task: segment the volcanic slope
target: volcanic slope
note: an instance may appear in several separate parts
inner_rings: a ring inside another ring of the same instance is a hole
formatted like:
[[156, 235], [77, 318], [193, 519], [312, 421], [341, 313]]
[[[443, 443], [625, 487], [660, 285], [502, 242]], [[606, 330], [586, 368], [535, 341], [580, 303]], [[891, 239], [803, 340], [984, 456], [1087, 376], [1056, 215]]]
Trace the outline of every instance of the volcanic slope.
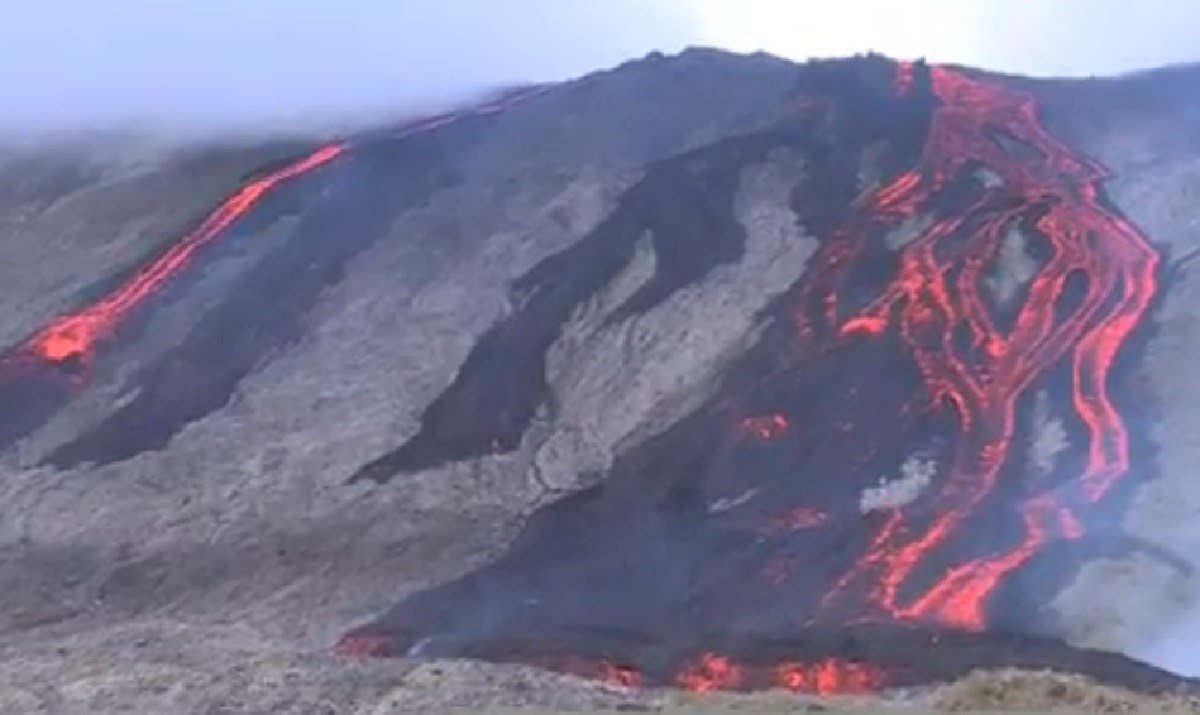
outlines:
[[[1150, 456], [1128, 433], [1109, 374], [1158, 291], [1160, 253], [1101, 193], [1109, 172], [1044, 130], [1033, 94], [954, 68], [892, 63], [876, 58], [853, 65], [815, 65], [802, 77], [796, 92], [806, 107], [768, 131], [740, 135], [655, 165], [594, 233], [536, 266], [513, 285], [517, 309], [479, 339], [451, 385], [423, 413], [420, 432], [358, 473], [376, 479], [516, 449], [539, 409], [551, 403], [546, 360], [566, 321], [631, 262], [638, 235], [650, 235], [656, 258], [653, 272], [605, 315], [600, 329], [645, 313], [744, 249], [727, 188], [740, 159], [788, 149], [807, 157], [810, 183], [793, 188], [791, 207], [822, 245], [799, 278], [757, 315], [761, 328], [748, 350], [724, 366], [709, 395], [667, 428], [616, 456], [600, 483], [538, 511], [505, 557], [449, 585], [415, 595], [341, 642], [343, 652], [467, 654], [554, 664], [618, 680], [703, 688], [784, 686], [823, 692], [945, 679], [985, 662], [958, 652], [959, 643], [975, 644], [1006, 662], [1084, 670], [1102, 666], [1015, 634], [1062, 636], [1061, 623], [1046, 613], [1054, 597], [1088, 558], [1124, 553], [1137, 545], [1103, 534], [1114, 485], [1130, 475], [1131, 455]], [[1029, 469], [1032, 397], [1041, 388], [1051, 409], [1069, 409], [1068, 446], [1037, 476]], [[848, 157], [879, 141], [877, 186], [862, 187]], [[1013, 286], [1000, 251], [1015, 235], [1028, 268]], [[931, 641], [939, 646], [918, 665], [911, 656]], [[1163, 560], [1189, 573], [1182, 557]]]
[[327, 143], [205, 148], [132, 159], [111, 147], [4, 154], [5, 350], [0, 357], [0, 441], [3, 445], [3, 689], [16, 711], [269, 709], [428, 712], [447, 703], [614, 704], [651, 697], [495, 665], [493, 686], [470, 686], [471, 665], [358, 662], [328, 652], [513, 661], [627, 685], [865, 693], [958, 678], [973, 669], [1018, 666], [1074, 671], [1137, 691], [1191, 693], [1194, 683], [1110, 651], [1168, 658], [1168, 615], [1193, 605], [1188, 379], [1189, 274], [1199, 147], [1188, 130], [1200, 102], [1199, 73], [1189, 68], [1090, 82], [1040, 82], [868, 57], [806, 65], [694, 49], [672, 59], [656, 55], [560, 86], [523, 88], [444, 116]]

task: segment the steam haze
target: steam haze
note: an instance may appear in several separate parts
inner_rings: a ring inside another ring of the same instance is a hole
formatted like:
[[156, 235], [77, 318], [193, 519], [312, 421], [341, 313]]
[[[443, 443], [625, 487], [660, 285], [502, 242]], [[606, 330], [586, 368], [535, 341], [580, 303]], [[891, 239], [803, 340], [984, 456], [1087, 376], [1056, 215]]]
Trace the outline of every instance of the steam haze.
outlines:
[[11, 0], [0, 5], [0, 83], [6, 94], [0, 106], [0, 131], [11, 136], [135, 126], [177, 132], [282, 131], [366, 123], [452, 105], [501, 84], [569, 78], [656, 50], [675, 52], [692, 43], [745, 51], [761, 49], [793, 59], [850, 54], [870, 49], [901, 57], [919, 57], [1032, 74], [1105, 74], [1198, 58], [1193, 39], [1200, 34], [1200, 10], [1192, 0], [1158, 0], [1142, 4], [1116, 0], [1013, 0], [1001, 4], [985, 0], [842, 0], [836, 4], [783, 0], [507, 0], [503, 2], [390, 0], [217, 0], [171, 4], [157, 0]]
[[654, 46], [674, 51], [697, 37], [696, 25], [674, 6], [651, 0], [604, 0], [600, 2], [440, 0], [434, 3], [415, 0], [216, 0], [178, 3], [156, 0], [14, 0], [0, 4], [0, 85], [6, 89], [0, 108], [0, 132], [22, 134], [101, 129], [131, 125], [183, 131], [275, 131], [332, 124], [360, 123], [442, 107], [505, 83], [566, 79], [643, 54]]

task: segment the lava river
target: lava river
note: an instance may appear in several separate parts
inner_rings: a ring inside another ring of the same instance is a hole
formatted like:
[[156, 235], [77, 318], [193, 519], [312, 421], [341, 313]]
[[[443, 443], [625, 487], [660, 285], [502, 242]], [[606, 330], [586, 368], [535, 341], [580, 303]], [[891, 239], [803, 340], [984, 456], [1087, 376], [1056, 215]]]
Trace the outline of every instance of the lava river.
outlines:
[[[828, 595], [835, 601], [844, 586], [866, 578], [872, 606], [899, 620], [931, 620], [968, 629], [984, 629], [987, 599], [1001, 580], [1033, 556], [1049, 538], [1080, 538], [1082, 529], [1076, 510], [1098, 502], [1129, 466], [1128, 435], [1105, 387], [1116, 353], [1147, 310], [1154, 295], [1158, 256], [1149, 243], [1129, 222], [1101, 206], [1098, 186], [1107, 176], [1101, 166], [1079, 156], [1040, 127], [1032, 97], [940, 67], [929, 70], [934, 91], [940, 102], [919, 166], [879, 190], [865, 206], [867, 223], [889, 223], [914, 215], [962, 172], [983, 168], [999, 177], [1001, 184], [984, 190], [961, 216], [940, 220], [904, 250], [898, 276], [867, 308], [842, 315], [835, 288], [807, 297], [825, 308], [822, 318], [841, 336], [896, 331], [915, 360], [932, 400], [953, 404], [960, 436], [947, 468], [948, 475], [933, 508], [937, 518], [915, 531], [899, 510], [891, 514], [866, 553]], [[1030, 495], [1020, 507], [1025, 538], [1010, 550], [968, 561], [952, 569], [916, 597], [904, 600], [897, 595], [924, 554], [952, 536], [993, 491], [1013, 442], [1015, 404], [1034, 379], [1065, 356], [1070, 358], [1074, 407], [1089, 433], [1087, 465], [1069, 490]], [[1051, 255], [1029, 285], [1022, 305], [1006, 331], [993, 319], [983, 295], [982, 271], [996, 258], [1005, 229], [1032, 206], [1039, 214], [1032, 225], [1051, 244]], [[835, 274], [852, 260], [863, 230], [838, 235], [834, 261], [824, 267]], [[994, 137], [998, 134], [1031, 150], [1019, 161]], [[805, 317], [800, 317], [800, 330], [812, 330]]]
[[229, 235], [232, 229], [278, 187], [356, 152], [383, 142], [395, 142], [442, 127], [465, 118], [492, 115], [546, 90], [544, 85], [530, 85], [502, 92], [489, 101], [460, 110], [420, 118], [388, 131], [327, 144], [245, 184], [223, 201], [195, 227], [145, 263], [101, 298], [60, 315], [0, 355], [0, 449], [34, 430], [90, 383], [97, 354], [108, 346], [135, 316], [146, 316], [165, 287], [180, 280], [213, 245]]
[[[1043, 129], [1033, 95], [950, 67], [901, 63], [893, 78], [896, 103], [922, 92], [934, 103], [917, 161], [875, 189], [826, 237], [800, 280], [772, 308], [784, 332], [725, 380], [718, 396], [680, 423], [618, 459], [603, 484], [545, 507], [501, 559], [457, 581], [411, 596], [375, 621], [349, 632], [338, 645], [342, 653], [389, 655], [415, 653], [529, 662], [626, 684], [666, 684], [693, 689], [782, 687], [815, 692], [861, 691], [958, 675], [980, 666], [1026, 665], [1109, 672], [1123, 668], [1096, 654], [1073, 650], [1042, 631], [1018, 636], [996, 619], [998, 591], [1047, 550], [1082, 543], [1098, 507], [1130, 466], [1130, 438], [1108, 390], [1113, 363], [1155, 298], [1158, 256], [1148, 240], [1100, 196], [1107, 172]], [[1056, 392], [1074, 420], [1079, 456], [1052, 480], [1034, 480], [1016, 459], [1020, 410], [1034, 385]], [[893, 470], [919, 446], [937, 467], [923, 496], [908, 502], [861, 512], [855, 500], [887, 462]], [[1008, 232], [1016, 228], [1036, 237], [1037, 270], [1003, 307], [984, 290]], [[905, 224], [922, 226], [900, 249], [881, 254], [885, 234]], [[885, 260], [888, 276], [864, 284], [864, 265]], [[1043, 606], [1059, 584], [1046, 584], [1035, 605]], [[731, 496], [714, 507], [715, 492]]]

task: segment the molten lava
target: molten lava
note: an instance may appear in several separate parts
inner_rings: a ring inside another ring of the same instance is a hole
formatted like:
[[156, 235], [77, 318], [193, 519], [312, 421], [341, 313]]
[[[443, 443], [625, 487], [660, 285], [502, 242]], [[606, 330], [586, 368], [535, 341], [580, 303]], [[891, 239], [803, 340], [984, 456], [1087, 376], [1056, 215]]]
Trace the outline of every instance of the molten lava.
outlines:
[[[828, 263], [820, 293], [807, 297], [827, 307], [824, 316], [841, 340], [896, 331], [916, 362], [933, 402], [950, 404], [957, 415], [959, 437], [934, 502], [932, 522], [918, 525], [895, 509], [878, 530], [870, 550], [848, 571], [827, 599], [836, 602], [850, 584], [866, 584], [872, 605], [893, 619], [941, 623], [976, 630], [986, 627], [986, 603], [998, 584], [1053, 538], [1078, 538], [1081, 528], [1073, 510], [1097, 502], [1129, 467], [1127, 433], [1107, 394], [1106, 382], [1115, 354], [1148, 308], [1156, 288], [1157, 253], [1128, 221], [1103, 208], [1098, 187], [1108, 176], [1101, 166], [1076, 154], [1040, 127], [1033, 97], [1002, 85], [975, 79], [942, 66], [929, 69], [932, 88], [940, 103], [918, 165], [873, 193], [857, 230], [839, 232], [830, 253], [840, 260]], [[1032, 495], [1019, 507], [1026, 537], [1010, 550], [961, 563], [913, 599], [902, 599], [899, 592], [926, 554], [953, 536], [995, 488], [1013, 440], [1015, 404], [1032, 381], [1068, 354], [1071, 360], [1075, 408], [1091, 434], [1087, 467], [1069, 491]], [[844, 316], [838, 309], [837, 276], [860, 249], [868, 228], [893, 224], [920, 212], [936, 195], [967, 172], [984, 170], [997, 176], [960, 215], [938, 221], [903, 249], [899, 274], [869, 306]], [[1009, 331], [999, 328], [982, 293], [984, 270], [996, 257], [1005, 230], [1032, 207], [1040, 210], [1033, 227], [1051, 244], [1052, 255], [1033, 278]], [[992, 137], [999, 135], [1028, 149], [1018, 158]], [[1081, 296], [1068, 294], [1068, 281], [1075, 275], [1087, 280]], [[913, 66], [901, 64], [898, 85], [907, 89]]]
[[673, 682], [676, 687], [699, 692], [734, 690], [786, 689], [794, 692], [814, 694], [848, 694], [872, 692], [887, 684], [887, 675], [884, 670], [867, 665], [828, 658], [810, 663], [786, 662], [771, 666], [757, 667], [737, 663], [727, 657], [710, 653], [704, 653], [680, 669]]
[[[282, 183], [330, 163], [350, 150], [351, 144], [340, 142], [321, 146], [304, 157], [247, 184], [225, 200], [194, 229], [168, 248], [165, 252], [97, 301], [54, 319], [0, 359], [0, 378], [14, 379], [29, 369], [45, 365], [68, 368], [67, 375], [76, 381], [92, 362], [96, 350], [132, 312], [193, 264], [204, 248], [224, 235], [228, 228], [253, 209], [266, 195]], [[388, 138], [397, 139], [433, 130], [465, 117], [491, 115], [545, 91], [545, 85], [532, 85], [503, 92], [485, 103], [460, 111], [446, 112], [404, 124]]]
[[162, 256], [136, 272], [131, 278], [100, 300], [75, 312], [59, 317], [33, 335], [25, 344], [25, 351], [51, 363], [74, 361], [89, 363], [97, 344], [111, 336], [114, 329], [131, 311], [192, 263], [198, 252], [223, 234], [226, 229], [247, 212], [278, 184], [329, 162], [341, 155], [346, 149], [345, 144], [332, 144], [318, 149], [307, 156], [245, 186], [224, 201], [195, 229], [169, 248]]
[[[771, 306], [761, 338], [729, 367], [718, 393], [661, 434], [622, 454], [599, 486], [543, 508], [505, 557], [457, 581], [415, 595], [342, 639], [339, 652], [403, 655], [417, 642], [442, 654], [528, 662], [618, 682], [671, 685], [699, 690], [782, 687], [811, 692], [848, 692], [955, 677], [975, 667], [1021, 665], [1140, 677], [1138, 668], [999, 627], [997, 588], [1040, 553], [1083, 537], [1094, 507], [1129, 469], [1129, 437], [1107, 391], [1108, 371], [1155, 295], [1158, 257], [1145, 236], [1102, 203], [1100, 185], [1109, 175], [1041, 128], [1033, 95], [950, 68], [902, 63], [890, 78], [895, 113], [926, 130], [921, 134], [886, 123], [878, 132], [899, 147], [887, 182], [835, 212], [838, 165], [809, 197], [823, 240], [802, 277]], [[510, 317], [468, 362], [460, 389], [444, 393], [421, 449], [422, 464], [447, 462], [466, 437], [497, 431], [483, 416], [460, 431], [442, 415], [483, 415], [490, 399], [527, 354], [502, 350], [520, 335], [552, 332], [536, 320], [572, 310], [549, 288], [527, 302], [537, 307]], [[1082, 454], [1057, 460], [1052, 475], [1036, 481], [1020, 470], [1017, 411], [1036, 390], [1056, 390], [1069, 381]], [[805, 133], [827, 136], [838, 151], [878, 141], [875, 123], [851, 116], [856, 109], [886, 107], [879, 97], [878, 82], [856, 87], [853, 73], [815, 75], [816, 96], [803, 100]], [[1033, 244], [1024, 249], [1037, 266], [1031, 276], [1010, 279], [1008, 292], [986, 291], [1006, 268], [999, 252], [1014, 233]], [[548, 632], [572, 644], [547, 654], [537, 634]], [[559, 253], [552, 268], [565, 271], [569, 262]], [[664, 218], [653, 229], [666, 234], [674, 227]]]

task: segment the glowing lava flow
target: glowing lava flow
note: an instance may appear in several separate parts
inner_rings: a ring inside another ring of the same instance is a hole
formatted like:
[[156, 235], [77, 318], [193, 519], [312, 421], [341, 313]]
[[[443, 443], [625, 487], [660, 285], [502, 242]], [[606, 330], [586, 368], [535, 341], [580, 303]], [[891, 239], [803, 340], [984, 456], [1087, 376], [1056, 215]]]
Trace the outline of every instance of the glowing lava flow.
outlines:
[[[729, 657], [713, 653], [703, 653], [679, 665], [666, 683], [674, 687], [695, 692], [770, 690], [779, 689], [806, 694], [831, 695], [857, 694], [875, 692], [889, 683], [889, 673], [883, 669], [860, 663], [848, 662], [835, 658], [823, 658], [810, 662], [790, 661], [769, 665], [739, 663]], [[561, 656], [554, 658], [528, 658], [529, 665], [546, 665], [559, 671], [625, 688], [637, 688], [647, 685], [645, 675], [637, 668], [600, 659], [580, 656]]]
[[[879, 167], [901, 158], [910, 168], [849, 205], [823, 199], [853, 194], [853, 186], [814, 196], [807, 220], [820, 227], [822, 242], [799, 281], [771, 306], [769, 325], [705, 406], [620, 457], [601, 487], [550, 504], [506, 555], [466, 577], [405, 599], [379, 618], [345, 634], [335, 649], [345, 655], [403, 655], [419, 644], [438, 643], [442, 654], [547, 666], [624, 685], [668, 685], [702, 691], [780, 687], [818, 693], [866, 691], [957, 677], [976, 667], [1014, 666], [1128, 674], [1052, 637], [994, 628], [996, 588], [1051, 541], [1081, 538], [1085, 513], [1129, 468], [1128, 436], [1106, 392], [1106, 380], [1118, 350], [1147, 310], [1156, 290], [1157, 255], [1144, 237], [1100, 201], [1104, 168], [1080, 156], [1041, 128], [1032, 95], [944, 67], [863, 65], [804, 84], [816, 136], [836, 147], [827, 160], [839, 163], [882, 135], [889, 143]], [[1014, 440], [1019, 407], [1035, 389], [1056, 390], [1060, 377], [1070, 375], [1081, 440], [1090, 439], [1082, 474], [1070, 472], [1071, 452], [1037, 483], [1023, 477]], [[1020, 238], [1033, 272], [1015, 276], [1001, 249]], [[845, 89], [868, 76], [871, 94], [889, 78], [898, 100]], [[886, 111], [888, 102], [905, 124], [864, 122], [865, 112]], [[879, 474], [902, 475], [886, 498], [873, 498]], [[540, 310], [517, 316], [540, 330]], [[507, 363], [498, 360], [494, 377], [504, 380]], [[819, 164], [836, 178], [842, 164]], [[1006, 291], [984, 291], [1004, 277]], [[535, 635], [548, 628], [554, 648]], [[844, 207], [848, 218], [828, 227]]]
[[842, 694], [865, 693], [877, 690], [887, 682], [887, 672], [869, 665], [828, 658], [811, 663], [787, 662], [768, 667], [756, 667], [739, 664], [724, 656], [706, 652], [680, 669], [673, 682], [677, 687], [698, 692], [729, 690], [787, 689], [794, 692], [816, 694]]
[[52, 363], [61, 363], [71, 360], [87, 364], [97, 344], [111, 335], [114, 329], [132, 309], [174, 277], [193, 260], [197, 252], [221, 235], [223, 231], [245, 214], [265, 195], [278, 184], [331, 161], [341, 155], [346, 149], [345, 144], [334, 144], [320, 148], [298, 161], [248, 184], [223, 202], [198, 227], [172, 246], [159, 258], [140, 270], [127, 281], [100, 300], [78, 311], [58, 318], [33, 335], [26, 343], [26, 351]]
[[[99, 300], [74, 312], [56, 318], [14, 349], [0, 364], [4, 368], [27, 367], [31, 364], [71, 365], [77, 368], [89, 366], [98, 345], [110, 337], [132, 310], [158, 291], [191, 264], [202, 249], [216, 240], [235, 222], [246, 214], [279, 184], [327, 164], [346, 153], [350, 147], [347, 143], [334, 143], [319, 148], [299, 160], [247, 184], [225, 200], [195, 228], [155, 260], [137, 271], [133, 276]], [[543, 84], [506, 91], [485, 103], [464, 111], [447, 112], [406, 124], [388, 137], [394, 139], [432, 130], [471, 115], [491, 115], [547, 90]]]
[[[851, 315], [839, 316], [836, 289], [823, 279], [815, 298], [839, 336], [875, 336], [894, 331], [911, 353], [934, 402], [953, 405], [960, 434], [928, 524], [915, 525], [903, 511], [894, 509], [876, 534], [871, 549], [849, 571], [825, 600], [832, 605], [851, 582], [866, 586], [872, 602], [889, 618], [935, 622], [973, 630], [986, 626], [986, 601], [1001, 580], [1032, 557], [1049, 538], [1078, 538], [1081, 529], [1070, 507], [1098, 501], [1129, 466], [1127, 433], [1106, 392], [1106, 378], [1118, 350], [1148, 308], [1156, 289], [1157, 254], [1132, 225], [1101, 206], [1097, 186], [1108, 176], [1101, 166], [1077, 155], [1039, 126], [1033, 97], [1005, 86], [973, 79], [945, 67], [931, 67], [928, 74], [939, 104], [918, 166], [877, 191], [867, 203], [865, 221], [878, 226], [916, 215], [936, 193], [973, 171], [990, 171], [998, 181], [978, 182], [984, 187], [972, 206], [954, 218], [939, 220], [903, 250], [898, 275], [873, 303]], [[1029, 498], [1019, 508], [1025, 531], [1024, 540], [1010, 551], [972, 560], [947, 571], [930, 587], [906, 603], [899, 594], [918, 564], [932, 550], [948, 540], [994, 490], [1013, 440], [1015, 402], [1036, 377], [1070, 354], [1075, 408], [1091, 435], [1088, 461], [1069, 503], [1047, 493]], [[1036, 211], [1035, 229], [1050, 243], [1052, 254], [1029, 284], [1023, 303], [1007, 333], [997, 327], [981, 293], [983, 271], [995, 258], [1005, 229]], [[861, 231], [847, 231], [836, 237], [834, 273], [856, 254]], [[1071, 276], [1087, 279], [1079, 295], [1064, 299]], [[912, 65], [903, 64], [896, 84], [901, 91], [911, 85]], [[1019, 155], [1005, 147], [996, 136], [1022, 148]]]

